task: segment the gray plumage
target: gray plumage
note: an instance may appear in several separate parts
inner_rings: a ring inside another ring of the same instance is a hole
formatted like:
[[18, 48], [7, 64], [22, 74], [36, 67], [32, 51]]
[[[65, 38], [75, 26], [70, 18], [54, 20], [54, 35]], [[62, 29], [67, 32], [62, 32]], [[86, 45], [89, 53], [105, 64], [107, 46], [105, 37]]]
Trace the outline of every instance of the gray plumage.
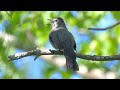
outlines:
[[62, 50], [64, 50], [64, 55], [66, 59], [66, 64], [67, 68], [74, 71], [78, 71], [79, 70], [78, 65], [76, 61], [76, 55], [74, 51], [75, 49], [76, 51], [76, 45], [73, 35], [68, 31], [64, 22], [62, 18], [58, 17], [58, 18], [51, 20], [52, 19], [47, 19], [50, 20], [52, 25], [52, 29], [49, 35], [49, 40], [52, 45], [55, 49]]

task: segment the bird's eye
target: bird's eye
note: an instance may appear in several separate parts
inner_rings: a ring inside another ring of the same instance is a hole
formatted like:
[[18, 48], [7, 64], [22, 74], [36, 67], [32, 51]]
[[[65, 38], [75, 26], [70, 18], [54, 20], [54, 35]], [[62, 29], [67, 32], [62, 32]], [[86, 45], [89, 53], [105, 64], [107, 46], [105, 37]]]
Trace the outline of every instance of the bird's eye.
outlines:
[[57, 20], [54, 21], [57, 22]]

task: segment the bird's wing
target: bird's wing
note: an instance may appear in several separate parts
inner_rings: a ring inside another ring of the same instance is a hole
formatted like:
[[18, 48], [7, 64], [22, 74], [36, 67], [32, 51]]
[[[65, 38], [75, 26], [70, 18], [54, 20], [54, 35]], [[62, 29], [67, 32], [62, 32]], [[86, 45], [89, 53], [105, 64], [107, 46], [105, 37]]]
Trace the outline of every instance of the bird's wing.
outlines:
[[76, 49], [76, 46], [74, 38], [72, 34], [67, 30], [62, 30], [59, 32], [59, 36], [58, 36], [61, 43], [64, 43], [62, 44], [68, 47], [71, 47], [75, 49]]

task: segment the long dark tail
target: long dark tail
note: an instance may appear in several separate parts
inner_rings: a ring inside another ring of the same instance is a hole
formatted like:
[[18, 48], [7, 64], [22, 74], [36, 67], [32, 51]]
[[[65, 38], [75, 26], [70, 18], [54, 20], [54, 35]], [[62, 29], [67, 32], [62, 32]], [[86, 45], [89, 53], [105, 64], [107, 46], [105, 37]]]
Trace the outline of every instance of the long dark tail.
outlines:
[[76, 61], [76, 55], [73, 49], [71, 48], [72, 49], [68, 48], [65, 48], [64, 51], [64, 55], [66, 59], [66, 65], [68, 69], [75, 71], [79, 71], [79, 69], [78, 65]]

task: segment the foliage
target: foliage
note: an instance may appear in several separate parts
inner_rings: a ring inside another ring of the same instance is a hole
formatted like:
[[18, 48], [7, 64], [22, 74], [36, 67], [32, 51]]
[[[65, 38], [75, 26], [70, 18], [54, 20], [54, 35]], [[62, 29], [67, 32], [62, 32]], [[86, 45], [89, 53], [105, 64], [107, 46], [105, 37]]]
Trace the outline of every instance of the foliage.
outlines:
[[[115, 19], [115, 20], [119, 20], [120, 16], [120, 12], [115, 11], [109, 12], [111, 11], [74, 11], [74, 15], [72, 11], [21, 11], [1, 11], [0, 14], [0, 23], [2, 27], [0, 31], [10, 35], [14, 37], [15, 40], [11, 41], [6, 40], [0, 36], [0, 74], [4, 73], [0, 78], [29, 78], [25, 76], [28, 70], [27, 63], [26, 61], [26, 67], [21, 69], [17, 68], [17, 67], [14, 62], [8, 62], [8, 58], [7, 57], [11, 54], [15, 54], [17, 49], [27, 51], [25, 50], [30, 50], [35, 49], [38, 47], [40, 48], [45, 47], [48, 43], [48, 36], [51, 28], [52, 27], [46, 24], [50, 23], [46, 19], [53, 18], [59, 16], [63, 18], [67, 24], [67, 26], [70, 31], [75, 27], [77, 27], [78, 32], [80, 36], [81, 37], [86, 35], [90, 39], [81, 41], [80, 46], [77, 43], [77, 47], [80, 49], [78, 51], [85, 54], [107, 55], [119, 54], [119, 50], [120, 36], [119, 38], [120, 32], [120, 26], [118, 26], [110, 30], [101, 32], [99, 31], [91, 31], [87, 30], [87, 28], [92, 27], [96, 27], [101, 19], [102, 19], [108, 14], [112, 14]], [[107, 72], [108, 71], [114, 71], [119, 75], [120, 68], [119, 63], [118, 63], [111, 68], [110, 68], [105, 65], [109, 62], [95, 62], [79, 59], [77, 63], [85, 65], [89, 70], [95, 69], [93, 68], [98, 68]], [[73, 74], [72, 72], [61, 70], [63, 69], [58, 68], [50, 63], [45, 62], [45, 66], [42, 72], [42, 77], [40, 78], [50, 78], [54, 73], [59, 72], [62, 76], [64, 78], [70, 78]], [[80, 38], [76, 38], [74, 39], [78, 39]], [[21, 61], [18, 60], [20, 63]]]

